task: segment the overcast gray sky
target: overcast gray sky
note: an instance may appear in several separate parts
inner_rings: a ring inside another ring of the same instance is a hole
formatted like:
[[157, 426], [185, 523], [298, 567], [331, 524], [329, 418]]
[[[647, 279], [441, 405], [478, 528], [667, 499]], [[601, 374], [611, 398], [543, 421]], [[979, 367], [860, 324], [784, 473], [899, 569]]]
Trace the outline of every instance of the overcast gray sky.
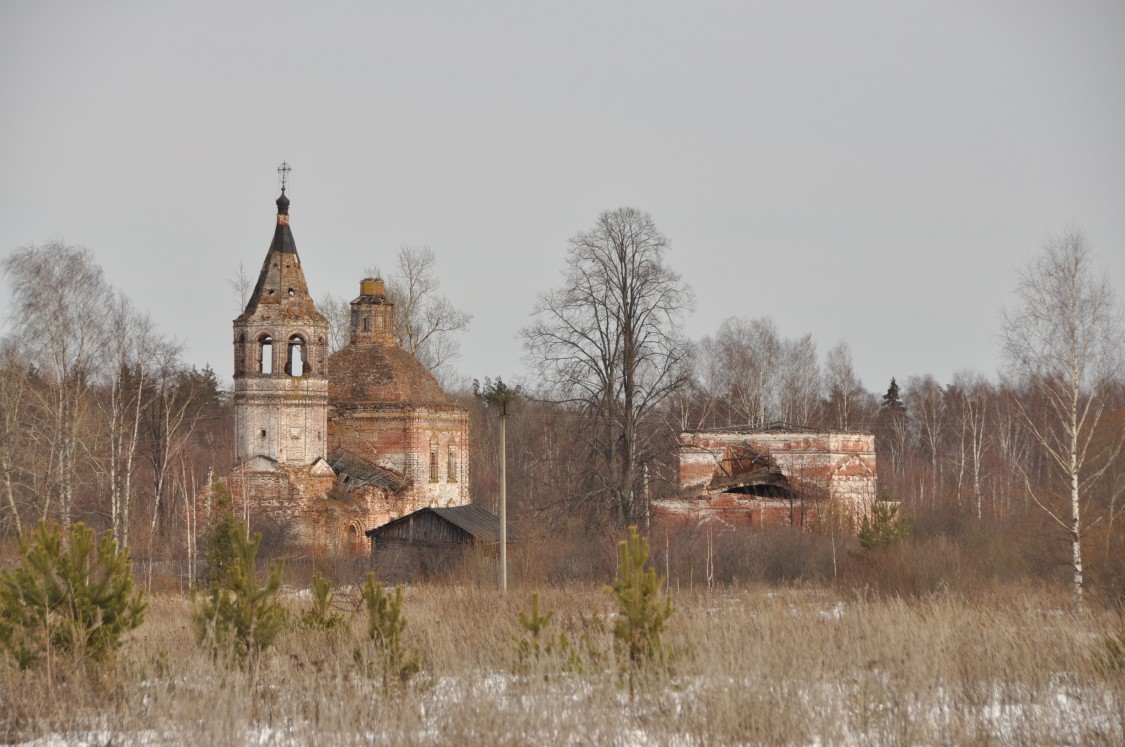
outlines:
[[272, 235], [278, 162], [291, 163], [292, 227], [311, 290], [354, 298], [365, 266], [390, 267], [401, 244], [429, 245], [436, 254], [444, 293], [475, 317], [458, 367], [465, 376], [518, 379], [524, 369], [518, 336], [539, 292], [558, 284], [569, 236], [591, 227], [600, 211], [630, 204], [649, 212], [674, 246], [668, 260], [695, 290], [698, 308], [686, 325], [693, 338], [713, 333], [726, 316], [771, 317], [787, 337], [812, 332], [822, 354], [846, 337], [866, 387], [882, 392], [891, 376], [931, 373], [945, 384], [959, 368], [996, 373], [998, 317], [1022, 266], [1050, 234], [1072, 224], [1087, 230], [1120, 294], [1125, 292], [1125, 3], [1115, 2], [463, 2], [6, 2], [0, 8], [0, 253], [56, 237], [92, 249], [111, 281], [189, 349], [188, 360], [231, 377], [231, 321], [239, 311], [227, 283], [241, 262], [256, 276]]

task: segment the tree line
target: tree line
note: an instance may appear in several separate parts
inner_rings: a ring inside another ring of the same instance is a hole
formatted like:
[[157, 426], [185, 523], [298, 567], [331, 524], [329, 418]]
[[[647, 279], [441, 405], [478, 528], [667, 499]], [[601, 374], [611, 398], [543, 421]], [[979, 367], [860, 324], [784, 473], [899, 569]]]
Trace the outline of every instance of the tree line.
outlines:
[[[954, 533], [970, 522], [1012, 532], [1049, 563], [1069, 565], [1076, 595], [1083, 591], [1086, 547], [1099, 577], [1125, 586], [1125, 535], [1120, 517], [1125, 491], [1125, 385], [1121, 309], [1084, 233], [1073, 227], [1052, 238], [1020, 274], [1000, 331], [1005, 367], [993, 378], [966, 369], [945, 385], [924, 374], [890, 381], [883, 396], [867, 389], [856, 374], [847, 341], [837, 342], [821, 360], [811, 334], [787, 340], [770, 318], [728, 318], [712, 336], [693, 341], [682, 334], [682, 319], [692, 308], [691, 291], [667, 261], [668, 242], [647, 214], [627, 207], [601, 214], [593, 229], [571, 238], [561, 285], [542, 294], [522, 335], [535, 383], [524, 388], [523, 414], [510, 423], [512, 497], [547, 525], [589, 528], [645, 523], [652, 500], [676, 493], [676, 440], [681, 431], [768, 425], [875, 433], [881, 490], [917, 518], [919, 532]], [[493, 494], [492, 430], [486, 404], [474, 431], [478, 449], [474, 484], [485, 496]]]
[[154, 544], [185, 528], [190, 501], [207, 479], [208, 471], [229, 469], [231, 432], [229, 400], [209, 366], [201, 370], [184, 363], [182, 344], [158, 331], [150, 319], [109, 283], [90, 251], [56, 242], [20, 248], [3, 260], [2, 268], [11, 288], [7, 335], [0, 342], [0, 487], [4, 508], [0, 513], [0, 532], [8, 536], [21, 533], [45, 518], [67, 525], [80, 520], [93, 527], [109, 529], [116, 541], [153, 550]]
[[[783, 425], [876, 434], [881, 488], [916, 518], [916, 532], [949, 532], [968, 523], [1014, 526], [1047, 549], [1068, 544], [1076, 590], [1092, 562], [1095, 574], [1125, 576], [1121, 509], [1125, 488], [1125, 408], [1120, 307], [1084, 234], [1073, 228], [1052, 239], [1015, 280], [1015, 294], [1000, 330], [1006, 367], [992, 378], [966, 369], [944, 384], [922, 373], [869, 390], [856, 373], [849, 344], [841, 339], [822, 355], [811, 334], [786, 339], [772, 319], [731, 317], [704, 339], [688, 340], [681, 325], [695, 304], [691, 290], [670, 264], [668, 240], [644, 211], [626, 208], [606, 212], [569, 241], [560, 285], [541, 294], [521, 334], [532, 379], [518, 387], [507, 436], [512, 519], [557, 533], [618, 532], [626, 524], [646, 524], [652, 501], [675, 494], [677, 438], [685, 430]], [[0, 347], [0, 530], [10, 536], [42, 517], [109, 528], [120, 542], [157, 542], [185, 535], [189, 503], [211, 473], [230, 469], [231, 406], [209, 367], [201, 371], [184, 364], [181, 345], [162, 334], [109, 283], [88, 250], [52, 243], [18, 249], [2, 262], [12, 289], [8, 333]], [[404, 247], [386, 285], [398, 312], [394, 337], [448, 385], [458, 352], [458, 337], [472, 318], [439, 294], [434, 253], [427, 248]], [[501, 381], [451, 387], [474, 419], [470, 469], [475, 501], [490, 505], [498, 493], [497, 408], [486, 392]], [[322, 301], [339, 345], [346, 329], [346, 303], [326, 296]]]

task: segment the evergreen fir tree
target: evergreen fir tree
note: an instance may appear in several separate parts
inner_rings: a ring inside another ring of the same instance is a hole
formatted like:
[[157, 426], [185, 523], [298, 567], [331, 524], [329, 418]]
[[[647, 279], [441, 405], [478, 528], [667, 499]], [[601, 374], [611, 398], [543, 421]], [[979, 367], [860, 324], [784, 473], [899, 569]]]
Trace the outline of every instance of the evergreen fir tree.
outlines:
[[890, 384], [886, 393], [884, 394], [881, 405], [881, 409], [885, 412], [890, 412], [905, 411], [905, 405], [900, 396], [900, 389], [894, 377], [892, 377]]

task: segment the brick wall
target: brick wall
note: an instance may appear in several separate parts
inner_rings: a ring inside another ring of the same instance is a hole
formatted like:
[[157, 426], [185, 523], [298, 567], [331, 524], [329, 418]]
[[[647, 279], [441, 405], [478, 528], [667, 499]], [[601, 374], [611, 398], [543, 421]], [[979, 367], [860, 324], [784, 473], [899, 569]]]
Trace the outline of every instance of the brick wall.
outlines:
[[[654, 512], [666, 521], [683, 522], [710, 518], [733, 524], [764, 526], [777, 524], [811, 526], [826, 509], [857, 526], [876, 498], [876, 459], [873, 435], [857, 433], [759, 432], [686, 432], [680, 436], [677, 498], [654, 503]], [[712, 485], [722, 476], [721, 465], [742, 449], [764, 456], [770, 469], [783, 475], [787, 486], [795, 498], [764, 497], [724, 491], [730, 485]]]

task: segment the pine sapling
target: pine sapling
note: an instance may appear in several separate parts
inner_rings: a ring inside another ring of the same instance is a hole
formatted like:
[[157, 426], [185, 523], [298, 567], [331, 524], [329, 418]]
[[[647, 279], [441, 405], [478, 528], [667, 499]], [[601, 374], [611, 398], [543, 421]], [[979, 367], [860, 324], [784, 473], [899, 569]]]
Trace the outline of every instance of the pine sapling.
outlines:
[[518, 670], [526, 673], [530, 668], [531, 663], [552, 662], [562, 659], [564, 668], [568, 671], [581, 671], [581, 662], [565, 631], [548, 636], [546, 630], [554, 616], [554, 611], [544, 611], [540, 609], [538, 592], [533, 592], [530, 612], [519, 611], [519, 624], [527, 635], [523, 637], [512, 637], [518, 660]]
[[632, 696], [636, 672], [653, 663], [664, 663], [665, 656], [661, 636], [674, 609], [670, 599], [662, 593], [663, 579], [658, 576], [649, 561], [650, 552], [648, 538], [640, 537], [635, 526], [629, 526], [629, 537], [618, 543], [618, 572], [616, 582], [606, 590], [615, 600], [618, 608], [613, 630], [617, 650], [622, 662], [622, 668], [628, 677], [630, 692]]
[[314, 573], [311, 583], [312, 605], [302, 616], [300, 621], [303, 628], [307, 630], [317, 630], [329, 632], [342, 628], [346, 622], [345, 617], [333, 609], [334, 594], [332, 582], [319, 573]]
[[863, 550], [870, 550], [881, 547], [894, 547], [909, 535], [913, 522], [911, 517], [900, 513], [900, 504], [889, 499], [888, 493], [884, 489], [883, 500], [873, 503], [871, 519], [865, 517], [857, 537]]
[[[368, 572], [363, 594], [368, 618], [367, 638], [373, 643], [381, 658], [382, 687], [385, 693], [389, 691], [392, 682], [405, 683], [422, 669], [422, 656], [419, 647], [407, 648], [402, 638], [407, 622], [402, 610], [403, 598], [402, 587], [396, 587], [393, 594], [388, 594], [382, 584], [376, 581], [374, 573]], [[356, 651], [356, 659], [363, 664], [362, 652]]]
[[141, 590], [135, 587], [127, 549], [119, 549], [109, 531], [95, 544], [93, 531], [79, 522], [66, 529], [40, 522], [39, 527], [20, 541], [21, 555], [19, 568], [0, 572], [0, 650], [11, 656], [21, 668], [28, 668], [45, 659], [49, 668], [52, 653], [76, 656], [88, 664], [105, 660], [118, 648], [124, 635], [142, 623], [146, 606]]
[[260, 654], [268, 648], [286, 627], [287, 619], [285, 610], [277, 598], [280, 591], [283, 561], [279, 559], [270, 565], [266, 585], [260, 585], [255, 572], [256, 557], [261, 540], [260, 534], [247, 539], [244, 530], [232, 533], [234, 560], [220, 580], [214, 584], [208, 597], [193, 610], [192, 617], [198, 642], [203, 646], [210, 647], [214, 657], [231, 656], [241, 665], [254, 664]]

